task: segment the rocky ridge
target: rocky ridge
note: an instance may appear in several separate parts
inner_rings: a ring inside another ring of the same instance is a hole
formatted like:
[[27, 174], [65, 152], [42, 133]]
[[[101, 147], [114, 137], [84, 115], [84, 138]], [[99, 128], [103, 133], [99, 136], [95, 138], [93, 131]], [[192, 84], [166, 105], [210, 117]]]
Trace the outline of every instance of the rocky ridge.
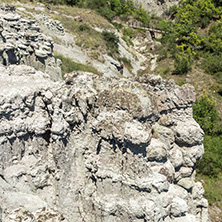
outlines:
[[29, 65], [48, 74], [53, 78], [57, 80], [61, 79], [61, 61], [56, 61], [53, 55], [53, 43], [52, 38], [50, 38], [40, 32], [40, 28], [34, 19], [30, 20], [22, 18], [16, 11], [15, 7], [7, 4], [1, 4], [0, 9], [0, 33], [1, 37], [0, 46], [0, 63], [4, 65], [17, 64], [22, 64]]
[[[146, 75], [136, 78], [125, 78], [121, 76], [95, 75], [83, 72], [74, 72], [65, 75], [64, 81], [53, 81], [53, 72], [49, 75], [43, 73], [46, 69], [39, 69], [33, 64], [5, 62], [0, 66], [0, 210], [3, 222], [27, 221], [41, 221], [94, 222], [98, 221], [115, 222], [122, 221], [143, 222], [147, 221], [208, 222], [208, 203], [203, 197], [204, 190], [200, 182], [195, 182], [195, 170], [196, 160], [200, 159], [204, 152], [202, 142], [204, 134], [199, 126], [194, 120], [192, 114], [192, 104], [195, 100], [194, 88], [189, 85], [178, 86], [172, 81], [165, 81], [160, 76]], [[8, 14], [6, 6], [3, 15]], [[42, 40], [35, 40], [36, 45]], [[52, 50], [50, 56], [54, 60]], [[34, 53], [36, 60], [39, 56]]]

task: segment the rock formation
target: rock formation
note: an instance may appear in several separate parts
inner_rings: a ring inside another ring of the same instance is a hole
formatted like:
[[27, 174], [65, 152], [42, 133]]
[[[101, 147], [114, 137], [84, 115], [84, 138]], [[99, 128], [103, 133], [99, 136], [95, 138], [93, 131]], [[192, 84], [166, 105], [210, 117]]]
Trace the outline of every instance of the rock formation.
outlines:
[[145, 76], [135, 81], [122, 78], [109, 78], [81, 72], [67, 74], [64, 82], [54, 82], [35, 69], [24, 65], [12, 65], [7, 68], [1, 66], [0, 115], [0, 157], [1, 161], [0, 184], [0, 202], [3, 213], [3, 221], [17, 221], [9, 218], [16, 218], [17, 211], [33, 215], [40, 209], [45, 209], [59, 212], [65, 221], [190, 221], [208, 221], [207, 202], [203, 197], [203, 188], [200, 182], [195, 183], [195, 163], [203, 154], [203, 147], [201, 142], [203, 138], [203, 131], [193, 119], [191, 106], [195, 99], [192, 86], [186, 85], [180, 87], [171, 82], [164, 81], [158, 76]]
[[[55, 68], [55, 73], [47, 74], [49, 58], [55, 62], [52, 51], [53, 44], [43, 38], [39, 30], [34, 29], [37, 37], [24, 43], [26, 36], [18, 33], [16, 38], [13, 31], [23, 20], [19, 18], [13, 22], [6, 19], [14, 9], [4, 7], [3, 16], [2, 46], [2, 63], [0, 67], [0, 212], [3, 222], [29, 221], [36, 222], [94, 222], [98, 221], [109, 222], [127, 221], [132, 222], [143, 222], [147, 221], [158, 222], [208, 222], [208, 202], [203, 197], [204, 190], [200, 182], [195, 182], [195, 171], [196, 161], [201, 158], [204, 152], [202, 142], [204, 134], [200, 127], [194, 120], [192, 114], [192, 104], [195, 100], [194, 89], [189, 85], [178, 86], [172, 81], [165, 81], [160, 76], [146, 75], [136, 78], [112, 77], [83, 72], [74, 72], [65, 75], [64, 81], [54, 81], [58, 76], [58, 67], [51, 66], [51, 71]], [[17, 28], [19, 30], [26, 28], [25, 33], [36, 23], [25, 20], [24, 25]], [[14, 42], [13, 48], [8, 51], [9, 38], [11, 31]], [[32, 49], [32, 53], [19, 47], [19, 42]], [[51, 50], [48, 55], [43, 47], [47, 42]], [[41, 53], [46, 53], [48, 57], [41, 57]], [[43, 63], [38, 58], [46, 58]], [[21, 56], [26, 52], [30, 53], [26, 56]], [[38, 48], [32, 47], [35, 42]]]
[[136, 5], [140, 6], [140, 5], [145, 9], [152, 14], [155, 14], [159, 16], [163, 15], [171, 6], [176, 5], [177, 5], [179, 1], [177, 0], [132, 0]]
[[53, 56], [53, 42], [51, 38], [49, 38], [40, 32], [40, 29], [35, 20], [30, 20], [22, 18], [15, 10], [15, 7], [11, 6], [7, 4], [1, 4], [0, 9], [0, 33], [1, 37], [0, 42], [0, 63], [5, 65], [16, 64], [22, 64], [29, 65], [48, 74], [53, 78], [57, 80], [61, 79], [61, 67], [60, 69], [61, 62], [59, 61], [57, 62]]

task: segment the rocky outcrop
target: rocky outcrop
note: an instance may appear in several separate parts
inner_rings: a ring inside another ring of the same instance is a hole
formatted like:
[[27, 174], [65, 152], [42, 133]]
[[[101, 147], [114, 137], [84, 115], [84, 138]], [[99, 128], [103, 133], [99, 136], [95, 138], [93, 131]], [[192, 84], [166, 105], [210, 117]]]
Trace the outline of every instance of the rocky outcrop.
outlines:
[[0, 63], [7, 66], [11, 64], [22, 64], [29, 65], [35, 68], [48, 74], [55, 80], [61, 79], [61, 61], [56, 61], [53, 55], [53, 43], [52, 39], [48, 37], [41, 33], [38, 25], [35, 20], [26, 19], [22, 18], [15, 10], [15, 7], [5, 4], [1, 4], [0, 7]]
[[132, 0], [136, 5], [140, 6], [140, 5], [149, 12], [149, 13], [158, 15], [159, 16], [163, 15], [171, 6], [176, 5], [180, 2], [177, 0]]
[[11, 65], [7, 67], [1, 66], [0, 79], [1, 83], [0, 100], [0, 200], [3, 221], [26, 221], [39, 221], [37, 213], [46, 217], [41, 221], [85, 221], [89, 222], [101, 221], [112, 222], [125, 221], [142, 222], [147, 221], [208, 222], [208, 203], [203, 197], [204, 190], [200, 182], [195, 182], [195, 170], [196, 160], [201, 158], [204, 151], [202, 143], [204, 133], [192, 117], [192, 104], [195, 100], [193, 88], [189, 85], [177, 86], [171, 81], [162, 80], [160, 76], [144, 76], [134, 80], [116, 77], [96, 76], [90, 73], [77, 72], [66, 74], [64, 82], [54, 82], [40, 71], [24, 65]]

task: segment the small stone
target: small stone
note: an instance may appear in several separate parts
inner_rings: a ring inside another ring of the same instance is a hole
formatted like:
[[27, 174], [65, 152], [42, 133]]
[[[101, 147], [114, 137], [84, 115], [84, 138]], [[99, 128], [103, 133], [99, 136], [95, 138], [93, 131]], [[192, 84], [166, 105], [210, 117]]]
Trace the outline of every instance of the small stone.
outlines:
[[192, 179], [190, 178], [183, 178], [179, 180], [177, 184], [186, 189], [186, 190], [190, 190], [194, 185], [194, 183]]
[[5, 20], [10, 21], [18, 21], [21, 17], [21, 16], [17, 14], [7, 13], [9, 14], [5, 14], [3, 17]]
[[47, 58], [48, 55], [46, 54], [48, 53], [42, 50], [35, 50], [35, 55], [38, 57], [43, 58]]

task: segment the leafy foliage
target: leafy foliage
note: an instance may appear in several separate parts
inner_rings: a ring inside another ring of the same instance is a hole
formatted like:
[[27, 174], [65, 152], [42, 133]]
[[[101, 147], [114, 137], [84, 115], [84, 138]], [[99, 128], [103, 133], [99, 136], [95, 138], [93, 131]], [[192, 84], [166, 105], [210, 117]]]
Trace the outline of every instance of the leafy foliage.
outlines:
[[[219, 56], [222, 52], [222, 20], [219, 19], [222, 14], [222, 11], [213, 0], [184, 0], [180, 2], [179, 7], [172, 7], [169, 11], [176, 22], [162, 20], [158, 26], [166, 32], [163, 37], [162, 42], [168, 49], [170, 53], [175, 59], [175, 68], [178, 69], [178, 65], [184, 72], [179, 71], [178, 74], [186, 73], [187, 71], [191, 69], [192, 60], [197, 59], [202, 55], [206, 54], [211, 57], [215, 55]], [[208, 26], [211, 23], [210, 27], [208, 32], [204, 31], [200, 32], [200, 30]], [[186, 54], [188, 58], [182, 59]]]
[[204, 141], [205, 153], [203, 157], [197, 164], [197, 169], [199, 173], [209, 176], [213, 177], [217, 177], [221, 171], [222, 169], [222, 164], [221, 160], [222, 156], [222, 137], [219, 127], [218, 123], [219, 119], [219, 115], [217, 110], [216, 107], [216, 103], [214, 99], [210, 97], [205, 93], [204, 94], [199, 100], [198, 98], [196, 102], [193, 106], [193, 112], [195, 120], [198, 122], [206, 134]]
[[198, 173], [212, 177], [217, 177], [221, 171], [222, 169], [222, 164], [221, 160], [222, 156], [222, 148], [221, 150], [222, 142], [222, 136], [212, 136], [206, 135], [204, 141], [205, 154], [204, 155], [202, 159], [197, 162], [197, 167]]
[[219, 119], [219, 115], [217, 110], [216, 107], [216, 103], [214, 99], [210, 97], [204, 92], [204, 94], [201, 98], [196, 100], [196, 102], [193, 106], [193, 114], [195, 119], [207, 135], [215, 135], [217, 132], [217, 128], [218, 130], [217, 124]]
[[188, 57], [185, 53], [180, 55], [178, 54], [175, 55], [174, 65], [176, 74], [184, 74], [191, 70], [191, 62], [189, 56]]

